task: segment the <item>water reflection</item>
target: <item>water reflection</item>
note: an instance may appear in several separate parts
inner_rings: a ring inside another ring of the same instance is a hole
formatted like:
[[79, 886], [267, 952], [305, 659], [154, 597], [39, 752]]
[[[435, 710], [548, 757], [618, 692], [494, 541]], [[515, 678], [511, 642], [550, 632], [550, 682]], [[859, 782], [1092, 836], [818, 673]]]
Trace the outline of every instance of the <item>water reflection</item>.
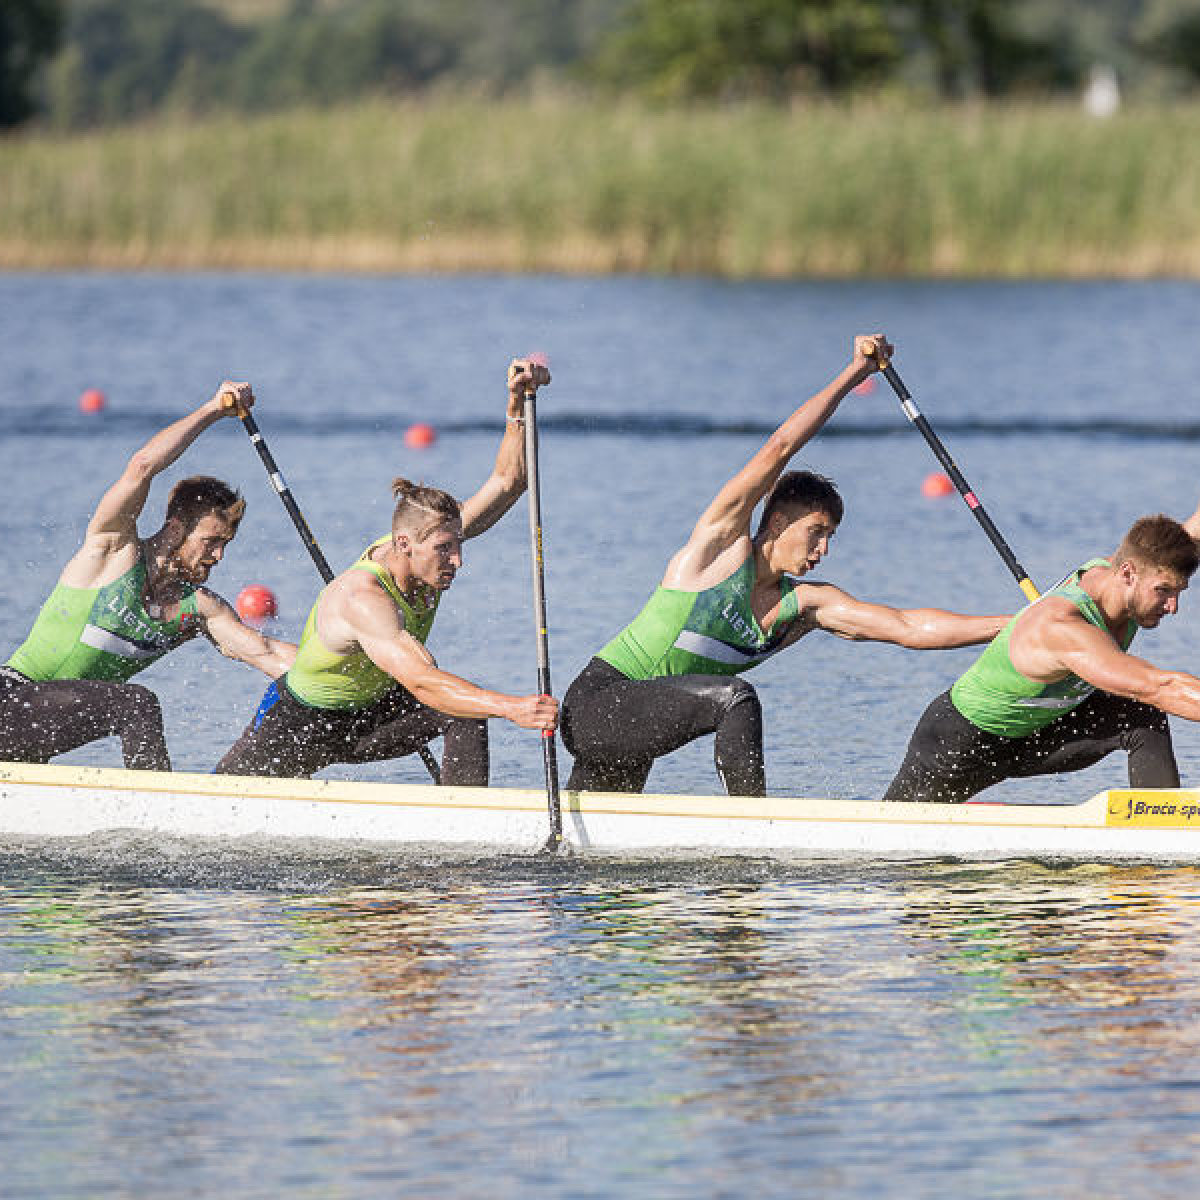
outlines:
[[[5, 1142], [25, 1151], [24, 1180], [35, 1185], [72, 1160], [68, 1145], [156, 1145], [147, 1162], [160, 1170], [169, 1158], [195, 1184], [223, 1162], [244, 1170], [268, 1157], [267, 1180], [298, 1172], [318, 1189], [382, 1178], [453, 1187], [471, 1194], [520, 1194], [516, 1184], [553, 1189], [586, 1170], [601, 1191], [644, 1169], [659, 1172], [665, 1195], [712, 1183], [736, 1191], [800, 1169], [842, 1194], [871, 1195], [899, 1179], [920, 1195], [934, 1168], [959, 1172], [960, 1194], [986, 1194], [990, 1180], [1037, 1162], [1051, 1194], [1073, 1194], [1104, 1179], [1080, 1147], [1103, 1140], [1116, 1179], [1152, 1168], [1178, 1182], [1188, 1175], [1200, 1106], [1197, 1051], [1199, 875], [1180, 868], [827, 864], [445, 860], [378, 856], [258, 860], [224, 852], [207, 860], [205, 886], [194, 886], [202, 857], [96, 863], [8, 854], [0, 906], [0, 1094], [27, 1096], [35, 1072], [44, 1098], [0, 1109]], [[968, 1118], [986, 1135], [952, 1152], [942, 1135]], [[1176, 1123], [1170, 1155], [1153, 1133], [1158, 1121]], [[116, 1157], [107, 1182], [128, 1187], [131, 1167]]]

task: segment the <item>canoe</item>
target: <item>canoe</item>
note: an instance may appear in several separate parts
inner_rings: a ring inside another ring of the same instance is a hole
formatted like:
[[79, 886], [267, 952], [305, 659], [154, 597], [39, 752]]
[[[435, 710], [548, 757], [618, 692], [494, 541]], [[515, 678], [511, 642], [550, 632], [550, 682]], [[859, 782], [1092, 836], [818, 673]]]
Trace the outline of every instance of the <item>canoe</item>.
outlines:
[[[682, 852], [921, 859], [941, 856], [972, 860], [1030, 857], [1081, 860], [1200, 861], [1200, 790], [1109, 790], [1076, 805], [1034, 805], [973, 802], [959, 805], [913, 804], [810, 798], [562, 793], [564, 838], [576, 850], [623, 854]], [[299, 781], [71, 766], [0, 763], [0, 834], [58, 838], [127, 830], [187, 837], [316, 839], [530, 851], [543, 845], [548, 831], [545, 794], [537, 789], [445, 787], [327, 780]]]

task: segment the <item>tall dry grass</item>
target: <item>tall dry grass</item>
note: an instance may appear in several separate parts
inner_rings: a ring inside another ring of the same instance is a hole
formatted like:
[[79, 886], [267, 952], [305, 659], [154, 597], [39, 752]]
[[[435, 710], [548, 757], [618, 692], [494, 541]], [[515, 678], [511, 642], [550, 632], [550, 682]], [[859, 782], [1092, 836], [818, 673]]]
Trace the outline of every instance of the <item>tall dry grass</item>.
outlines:
[[1187, 152], [1200, 140], [1200, 107], [1125, 112], [1098, 122], [1065, 105], [923, 110], [898, 104], [669, 110], [558, 99], [526, 102], [370, 103], [348, 109], [152, 124], [79, 136], [27, 135], [0, 140], [0, 267], [198, 267], [402, 271], [692, 272], [736, 276], [1200, 276], [1200, 157]]

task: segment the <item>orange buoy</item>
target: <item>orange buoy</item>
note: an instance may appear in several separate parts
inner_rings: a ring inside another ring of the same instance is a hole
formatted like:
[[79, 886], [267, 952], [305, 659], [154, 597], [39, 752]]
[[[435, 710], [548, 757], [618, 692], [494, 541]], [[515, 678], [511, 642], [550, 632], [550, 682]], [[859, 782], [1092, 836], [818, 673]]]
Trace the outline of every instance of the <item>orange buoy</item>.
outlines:
[[436, 440], [436, 432], [433, 427], [426, 423], [418, 422], [408, 427], [404, 436], [405, 445], [414, 449], [429, 448]]
[[275, 595], [270, 589], [262, 585], [253, 584], [246, 587], [238, 594], [236, 601], [237, 613], [246, 621], [259, 621], [277, 616], [278, 608]]
[[952, 482], [945, 474], [934, 472], [926, 476], [922, 483], [921, 489], [924, 496], [932, 498], [949, 495], [955, 490]]
[[103, 411], [107, 403], [105, 393], [98, 389], [92, 388], [84, 391], [81, 395], [79, 401], [79, 410], [86, 413]]

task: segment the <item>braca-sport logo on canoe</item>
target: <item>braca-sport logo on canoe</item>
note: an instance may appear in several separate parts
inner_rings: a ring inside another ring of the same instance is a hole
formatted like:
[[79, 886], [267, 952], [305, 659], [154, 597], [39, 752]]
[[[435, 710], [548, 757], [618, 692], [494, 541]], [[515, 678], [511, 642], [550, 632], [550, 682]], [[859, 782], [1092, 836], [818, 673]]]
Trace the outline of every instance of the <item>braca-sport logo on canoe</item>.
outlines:
[[1200, 827], [1200, 791], [1186, 790], [1114, 790], [1109, 793], [1106, 824], [1110, 826], [1163, 827]]

